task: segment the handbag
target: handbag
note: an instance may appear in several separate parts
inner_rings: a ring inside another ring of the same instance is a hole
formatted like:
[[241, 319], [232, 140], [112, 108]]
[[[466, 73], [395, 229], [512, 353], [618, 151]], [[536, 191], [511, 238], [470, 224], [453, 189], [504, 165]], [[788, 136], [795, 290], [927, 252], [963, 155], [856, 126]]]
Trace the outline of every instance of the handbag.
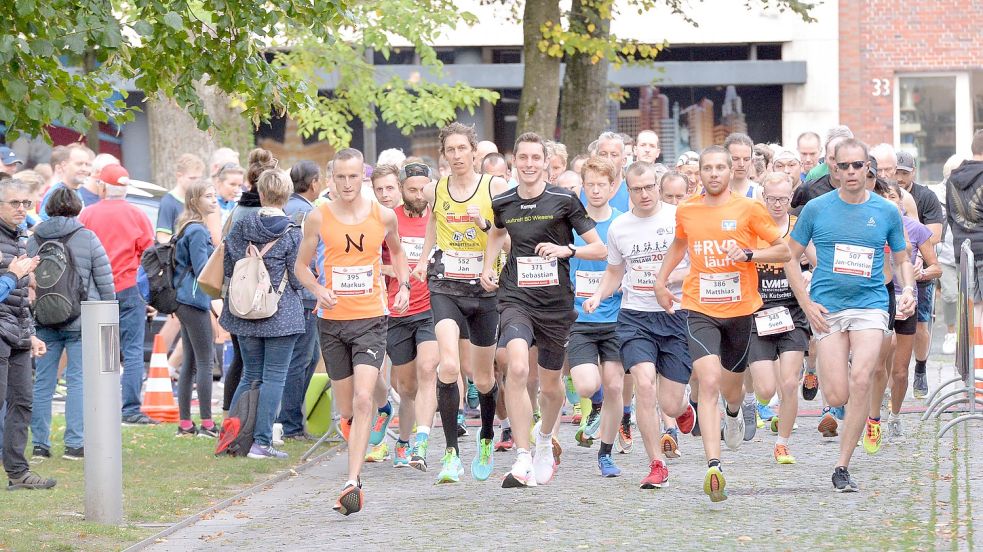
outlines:
[[223, 241], [213, 252], [197, 278], [198, 288], [214, 299], [220, 299], [223, 293], [224, 281], [224, 262], [225, 242]]

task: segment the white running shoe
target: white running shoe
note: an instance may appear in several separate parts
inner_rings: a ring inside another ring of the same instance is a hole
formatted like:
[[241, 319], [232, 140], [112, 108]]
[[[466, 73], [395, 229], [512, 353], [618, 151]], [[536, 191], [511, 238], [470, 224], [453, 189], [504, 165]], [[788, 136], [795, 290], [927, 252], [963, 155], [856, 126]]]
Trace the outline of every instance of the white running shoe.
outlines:
[[725, 412], [724, 421], [724, 441], [729, 450], [738, 450], [744, 440], [745, 432], [745, 422], [742, 415], [743, 407], [734, 418]]
[[543, 485], [549, 482], [555, 473], [556, 467], [553, 451], [552, 440], [547, 440], [543, 443], [537, 443], [533, 460], [533, 468], [535, 475], [535, 482], [539, 485]]
[[533, 467], [533, 461], [531, 455], [527, 453], [523, 453], [518, 455], [516, 460], [512, 467], [511, 471], [506, 475], [502, 485], [503, 488], [516, 488], [533, 487], [537, 485]]

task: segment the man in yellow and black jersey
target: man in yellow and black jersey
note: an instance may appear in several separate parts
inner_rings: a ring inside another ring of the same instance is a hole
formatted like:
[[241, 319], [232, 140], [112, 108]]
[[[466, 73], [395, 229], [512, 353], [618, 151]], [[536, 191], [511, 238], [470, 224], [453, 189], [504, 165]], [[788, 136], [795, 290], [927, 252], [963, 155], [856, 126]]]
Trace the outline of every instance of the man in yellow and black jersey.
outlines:
[[[474, 167], [477, 139], [474, 129], [459, 123], [452, 123], [440, 131], [441, 153], [451, 167], [451, 175], [441, 179], [425, 192], [433, 212], [427, 229], [422, 251], [434, 253], [425, 263], [426, 255], [412, 272], [414, 277], [428, 280], [440, 359], [437, 387], [437, 409], [440, 413], [447, 445], [437, 482], [458, 482], [463, 471], [458, 448], [457, 415], [461, 396], [457, 383], [460, 377], [462, 350], [459, 343], [463, 328], [467, 328], [474, 382], [478, 390], [481, 415], [481, 431], [478, 437], [478, 453], [472, 463], [472, 475], [478, 480], [486, 480], [493, 468], [492, 447], [494, 436], [493, 428], [497, 391], [493, 367], [498, 319], [495, 294], [484, 290], [479, 281], [483, 265], [488, 232], [493, 222], [491, 198], [509, 188], [505, 179], [476, 173]], [[423, 426], [432, 416], [419, 418], [415, 449], [409, 465], [425, 471], [429, 427]]]

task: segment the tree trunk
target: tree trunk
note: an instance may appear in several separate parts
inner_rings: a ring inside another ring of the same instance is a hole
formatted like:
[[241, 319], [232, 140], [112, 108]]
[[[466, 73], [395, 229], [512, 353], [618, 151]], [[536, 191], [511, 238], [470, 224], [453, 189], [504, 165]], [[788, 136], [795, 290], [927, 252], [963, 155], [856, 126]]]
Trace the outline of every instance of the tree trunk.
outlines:
[[526, 0], [523, 19], [524, 47], [524, 71], [523, 84], [518, 113], [517, 134], [524, 132], [535, 132], [544, 138], [553, 139], [556, 133], [556, 119], [560, 99], [559, 80], [561, 58], [549, 56], [540, 50], [539, 43], [543, 39], [541, 29], [542, 25], [548, 22], [559, 25], [560, 19], [559, 0]]
[[240, 112], [233, 108], [229, 98], [212, 87], [201, 85], [197, 89], [213, 124], [207, 133], [198, 129], [195, 122], [184, 109], [168, 98], [162, 96], [148, 100], [146, 107], [150, 137], [151, 169], [154, 183], [169, 188], [174, 186], [174, 161], [183, 153], [193, 153], [201, 157], [208, 171], [207, 163], [212, 152], [219, 147], [229, 147], [239, 152], [243, 164], [255, 142], [251, 124]]
[[[607, 76], [609, 63], [607, 59], [592, 60], [591, 54], [576, 53], [568, 57], [563, 83], [563, 94], [560, 107], [560, 141], [565, 144], [571, 157], [586, 152], [588, 146], [606, 128], [607, 118], [608, 84]], [[570, 25], [572, 30], [604, 39], [610, 36], [610, 19], [603, 19], [597, 11], [596, 0], [573, 0], [570, 16]], [[587, 26], [592, 23], [595, 27], [593, 33], [587, 33]]]

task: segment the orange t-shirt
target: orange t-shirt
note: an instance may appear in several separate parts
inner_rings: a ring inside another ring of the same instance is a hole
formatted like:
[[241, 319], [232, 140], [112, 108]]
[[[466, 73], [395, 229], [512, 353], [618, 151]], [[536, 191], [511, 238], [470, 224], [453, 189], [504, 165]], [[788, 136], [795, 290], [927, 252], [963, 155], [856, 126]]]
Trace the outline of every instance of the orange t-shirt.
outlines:
[[321, 309], [321, 317], [330, 320], [356, 320], [385, 316], [386, 293], [381, 280], [381, 250], [386, 234], [385, 225], [381, 218], [378, 204], [372, 201], [368, 216], [360, 224], [345, 224], [335, 217], [328, 202], [319, 206], [322, 217], [320, 236], [324, 244], [324, 273], [327, 288], [335, 292], [338, 302], [332, 309]]
[[763, 305], [758, 289], [758, 274], [754, 262], [732, 262], [726, 254], [729, 244], [735, 242], [739, 248], [757, 249], [759, 239], [771, 243], [780, 238], [780, 232], [761, 203], [747, 198], [731, 195], [730, 201], [720, 206], [706, 206], [703, 196], [696, 196], [680, 204], [676, 214], [676, 238], [687, 240], [691, 268], [683, 284], [682, 308], [698, 312], [717, 318], [728, 318], [751, 315]]

